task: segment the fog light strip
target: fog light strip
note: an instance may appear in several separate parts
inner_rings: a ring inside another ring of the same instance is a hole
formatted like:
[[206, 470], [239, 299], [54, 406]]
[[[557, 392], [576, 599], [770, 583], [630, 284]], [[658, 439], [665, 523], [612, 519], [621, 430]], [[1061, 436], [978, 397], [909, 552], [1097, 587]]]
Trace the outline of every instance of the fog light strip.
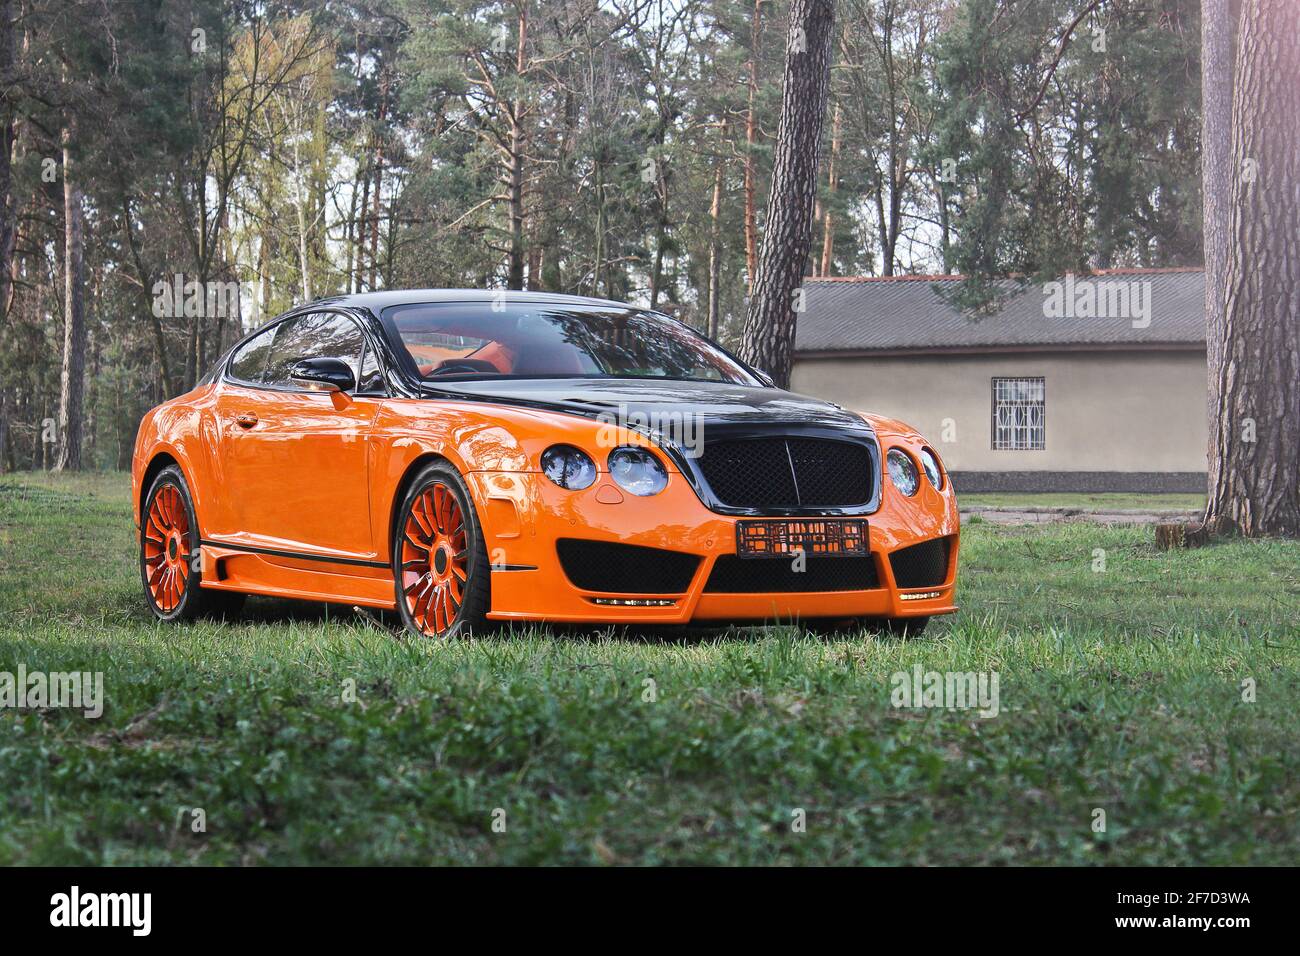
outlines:
[[589, 598], [592, 602], [598, 605], [617, 606], [645, 606], [664, 607], [675, 606], [677, 602], [671, 599], [634, 599], [612, 598]]
[[918, 593], [903, 593], [899, 594], [900, 600], [907, 601], [923, 600], [936, 598], [942, 596], [943, 591], [929, 591]]

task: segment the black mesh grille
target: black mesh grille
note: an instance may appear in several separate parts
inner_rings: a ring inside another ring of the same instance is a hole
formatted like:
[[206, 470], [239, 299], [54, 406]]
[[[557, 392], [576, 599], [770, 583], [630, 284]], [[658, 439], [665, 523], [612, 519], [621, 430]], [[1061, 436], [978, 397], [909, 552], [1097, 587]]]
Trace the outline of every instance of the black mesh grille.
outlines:
[[792, 560], [768, 558], [747, 559], [734, 555], [723, 555], [717, 559], [705, 588], [705, 592], [724, 593], [849, 591], [876, 589], [879, 585], [875, 562], [872, 556], [808, 556], [804, 571], [794, 571]]
[[717, 499], [726, 506], [758, 508], [773, 507], [852, 506], [870, 502], [873, 490], [873, 471], [870, 454], [864, 445], [850, 442], [808, 438], [771, 438], [708, 442], [699, 463], [705, 478]]
[[889, 556], [896, 584], [900, 588], [917, 588], [938, 586], [946, 580], [949, 560], [949, 539], [945, 537], [922, 542], [894, 552]]
[[577, 587], [584, 590], [620, 594], [679, 594], [687, 590], [701, 560], [699, 556], [648, 547], [574, 539], [560, 539], [557, 543], [557, 550], [562, 567], [569, 580]]
[[707, 444], [699, 465], [715, 496], [724, 504], [739, 507], [797, 506], [797, 498], [784, 439], [768, 439], [713, 442]]
[[790, 437], [787, 441], [797, 480], [800, 504], [804, 506], [839, 506], [861, 504], [869, 501], [872, 495], [872, 470], [870, 454], [864, 446], [850, 443]]

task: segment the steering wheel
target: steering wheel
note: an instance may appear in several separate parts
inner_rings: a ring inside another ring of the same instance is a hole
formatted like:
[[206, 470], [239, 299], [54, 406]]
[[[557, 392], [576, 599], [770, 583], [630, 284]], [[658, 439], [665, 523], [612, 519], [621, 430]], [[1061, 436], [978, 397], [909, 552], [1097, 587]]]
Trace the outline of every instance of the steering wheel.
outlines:
[[431, 377], [448, 374], [469, 373], [481, 374], [487, 372], [491, 374], [499, 374], [498, 370], [490, 363], [471, 360], [460, 361], [450, 360], [442, 363], [436, 368], [427, 373], [426, 377]]

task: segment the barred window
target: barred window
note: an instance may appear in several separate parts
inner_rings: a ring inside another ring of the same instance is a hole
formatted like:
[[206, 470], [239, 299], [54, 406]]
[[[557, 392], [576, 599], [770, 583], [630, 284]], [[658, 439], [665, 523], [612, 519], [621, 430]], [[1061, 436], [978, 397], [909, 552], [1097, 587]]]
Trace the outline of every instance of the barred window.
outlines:
[[992, 378], [993, 398], [993, 450], [1045, 450], [1045, 378]]

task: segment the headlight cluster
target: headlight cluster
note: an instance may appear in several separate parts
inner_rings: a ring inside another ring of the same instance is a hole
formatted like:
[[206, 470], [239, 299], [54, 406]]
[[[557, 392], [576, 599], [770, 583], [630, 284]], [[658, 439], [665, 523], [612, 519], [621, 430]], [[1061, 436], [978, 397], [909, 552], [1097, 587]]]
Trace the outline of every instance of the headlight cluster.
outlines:
[[908, 496], [916, 495], [919, 485], [919, 476], [916, 466], [909, 455], [899, 449], [895, 448], [890, 450], [887, 455], [887, 466], [890, 477], [896, 488]]
[[[887, 468], [893, 484], [908, 497], [915, 495], [919, 487], [919, 474], [916, 464], [908, 453], [898, 448], [892, 448], [887, 455]], [[919, 457], [927, 478], [935, 490], [942, 490], [944, 483], [943, 474], [937, 457], [929, 448], [922, 448]]]
[[923, 448], [920, 454], [922, 466], [929, 480], [936, 490], [943, 490], [943, 475], [936, 455], [929, 448]]
[[608, 458], [609, 471], [616, 483], [626, 491], [639, 496], [650, 496], [661, 492], [667, 484], [667, 473], [657, 457], [645, 449], [633, 446], [623, 446], [612, 451]]
[[575, 447], [567, 445], [555, 445], [547, 449], [543, 454], [541, 460], [543, 472], [554, 483], [567, 490], [578, 491], [589, 487], [595, 482], [597, 475], [596, 465], [586, 453]]
[[[667, 472], [656, 455], [646, 449], [634, 446], [621, 446], [610, 452], [607, 463], [611, 477], [625, 491], [638, 496], [652, 496], [662, 491], [668, 482]], [[597, 468], [591, 457], [578, 448], [567, 445], [554, 445], [542, 454], [542, 470], [549, 480], [566, 490], [577, 491], [590, 487], [597, 478]]]

